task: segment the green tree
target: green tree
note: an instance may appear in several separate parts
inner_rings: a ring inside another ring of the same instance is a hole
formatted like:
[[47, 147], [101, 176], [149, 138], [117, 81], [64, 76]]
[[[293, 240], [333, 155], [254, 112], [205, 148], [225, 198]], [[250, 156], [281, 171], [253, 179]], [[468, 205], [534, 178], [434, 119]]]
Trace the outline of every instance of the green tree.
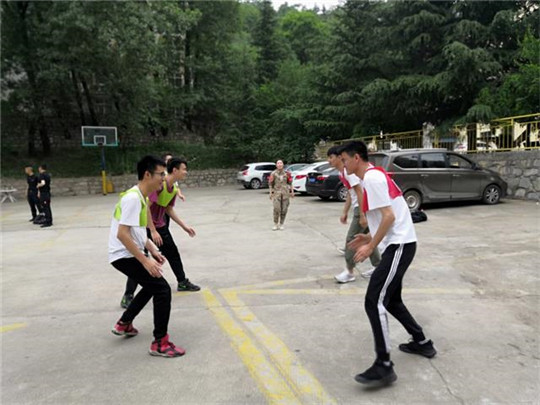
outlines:
[[260, 3], [260, 19], [253, 35], [253, 44], [259, 49], [258, 66], [258, 82], [262, 84], [273, 80], [277, 75], [281, 56], [281, 52], [279, 48], [276, 30], [276, 13], [273, 8], [272, 4], [269, 0], [265, 0]]

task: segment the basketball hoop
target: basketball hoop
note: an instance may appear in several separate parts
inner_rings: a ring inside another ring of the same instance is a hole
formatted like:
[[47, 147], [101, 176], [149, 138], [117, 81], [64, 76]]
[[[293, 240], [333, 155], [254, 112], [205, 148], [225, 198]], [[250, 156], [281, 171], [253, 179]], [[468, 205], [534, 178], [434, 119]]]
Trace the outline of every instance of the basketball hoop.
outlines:
[[81, 126], [82, 144], [83, 147], [99, 147], [101, 151], [101, 165], [102, 189], [103, 195], [107, 195], [106, 161], [105, 158], [105, 147], [118, 147], [117, 131], [117, 127], [105, 127]]

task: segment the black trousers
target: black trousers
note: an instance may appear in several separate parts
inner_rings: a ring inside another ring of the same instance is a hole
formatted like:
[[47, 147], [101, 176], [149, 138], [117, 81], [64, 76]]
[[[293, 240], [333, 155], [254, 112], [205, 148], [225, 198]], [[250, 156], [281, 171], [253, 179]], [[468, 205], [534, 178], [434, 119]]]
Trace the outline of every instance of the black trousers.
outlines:
[[152, 297], [153, 300], [154, 326], [153, 336], [157, 339], [164, 337], [167, 333], [171, 307], [171, 290], [169, 284], [163, 277], [159, 278], [152, 277], [138, 260], [134, 258], [127, 258], [114, 261], [112, 264], [115, 268], [143, 287], [135, 296], [126, 310], [119, 319], [123, 322], [132, 322], [149, 301]]
[[[161, 252], [167, 259], [176, 277], [178, 283], [183, 282], [186, 278], [180, 254], [178, 249], [167, 226], [156, 229], [162, 239], [163, 243], [159, 248]], [[137, 282], [128, 278], [126, 285], [126, 289], [124, 294], [129, 295], [127, 294], [133, 295], [137, 286]], [[151, 238], [150, 232], [148, 229], [148, 237]]]
[[29, 192], [27, 195], [27, 200], [29, 204], [31, 212], [32, 217], [33, 219], [37, 216], [37, 212], [41, 213], [42, 209], [38, 198], [36, 193]]
[[381, 257], [381, 262], [376, 268], [370, 279], [365, 298], [365, 310], [370, 321], [374, 338], [376, 355], [379, 359], [385, 361], [389, 360], [390, 343], [387, 311], [399, 321], [415, 341], [421, 341], [425, 339], [422, 329], [409, 312], [402, 300], [402, 281], [406, 271], [413, 259], [416, 251], [416, 242], [405, 244], [393, 244], [388, 246]]
[[50, 197], [50, 193], [48, 193], [40, 192], [40, 204], [42, 208], [43, 212], [45, 216], [45, 224], [51, 224], [52, 226], [53, 220], [52, 213], [50, 205], [51, 200]]

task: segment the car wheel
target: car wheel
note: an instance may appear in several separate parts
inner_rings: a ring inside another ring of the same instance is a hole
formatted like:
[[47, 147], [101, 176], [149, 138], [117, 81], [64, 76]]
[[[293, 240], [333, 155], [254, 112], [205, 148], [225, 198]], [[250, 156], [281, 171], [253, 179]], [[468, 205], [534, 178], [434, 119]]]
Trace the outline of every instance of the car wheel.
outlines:
[[317, 196], [322, 200], [326, 201], [330, 199], [330, 197], [326, 196], [319, 196], [321, 195]]
[[486, 204], [493, 205], [493, 204], [497, 204], [500, 200], [501, 195], [501, 191], [500, 187], [494, 184], [490, 184], [492, 185], [487, 186], [483, 193], [482, 201]]
[[347, 196], [348, 190], [344, 185], [340, 186], [338, 190], [337, 189], [336, 198], [337, 200], [342, 202], [346, 200]]
[[261, 188], [261, 181], [259, 179], [255, 178], [250, 181], [250, 187], [253, 189], [257, 189]]
[[410, 190], [404, 193], [404, 198], [407, 204], [409, 209], [412, 211], [417, 210], [420, 206], [422, 202], [422, 199], [420, 193], [415, 190]]

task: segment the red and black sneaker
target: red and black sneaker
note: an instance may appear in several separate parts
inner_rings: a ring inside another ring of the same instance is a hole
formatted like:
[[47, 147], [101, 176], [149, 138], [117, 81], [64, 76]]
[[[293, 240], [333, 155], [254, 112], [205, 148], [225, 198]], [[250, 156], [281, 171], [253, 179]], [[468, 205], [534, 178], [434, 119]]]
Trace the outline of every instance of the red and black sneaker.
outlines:
[[149, 354], [155, 356], [160, 356], [170, 358], [183, 356], [185, 354], [185, 350], [179, 346], [175, 346], [172, 342], [169, 341], [169, 336], [167, 333], [163, 338], [157, 339], [152, 342], [150, 347]]
[[123, 336], [132, 337], [137, 335], [138, 334], [138, 330], [137, 329], [133, 327], [132, 323], [124, 323], [119, 320], [116, 324], [111, 331], [114, 334], [119, 336]]

